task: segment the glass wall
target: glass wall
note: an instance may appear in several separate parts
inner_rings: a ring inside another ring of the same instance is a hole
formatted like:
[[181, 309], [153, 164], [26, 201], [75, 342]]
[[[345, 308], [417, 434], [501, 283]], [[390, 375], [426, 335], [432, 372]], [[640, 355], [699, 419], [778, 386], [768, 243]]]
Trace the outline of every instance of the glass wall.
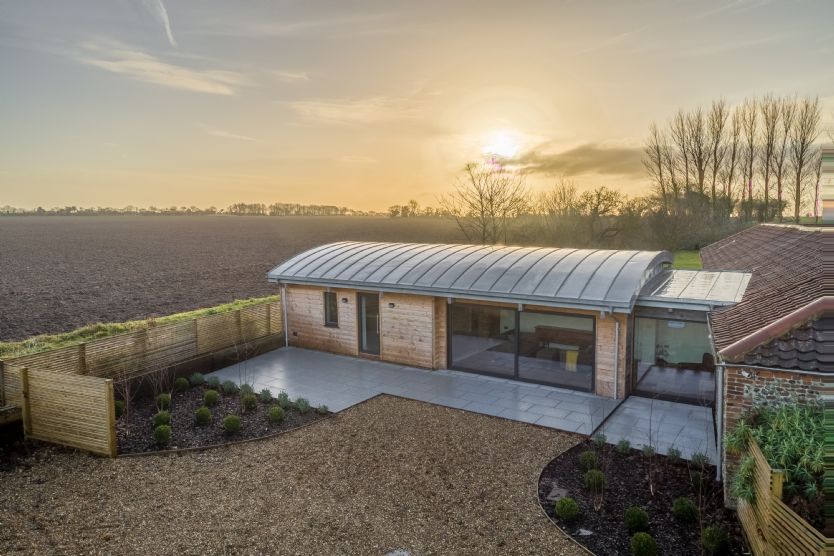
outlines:
[[524, 312], [520, 313], [518, 369], [519, 378], [589, 391], [593, 390], [593, 380], [595, 344], [594, 321], [591, 317], [545, 313]]
[[451, 307], [451, 351], [452, 367], [460, 369], [469, 370], [504, 376], [513, 377], [515, 373], [515, 310], [481, 305], [454, 303]]
[[595, 333], [593, 317], [539, 312], [518, 312], [513, 309], [454, 302], [450, 311], [450, 355], [452, 368], [490, 374], [589, 391], [593, 391]]

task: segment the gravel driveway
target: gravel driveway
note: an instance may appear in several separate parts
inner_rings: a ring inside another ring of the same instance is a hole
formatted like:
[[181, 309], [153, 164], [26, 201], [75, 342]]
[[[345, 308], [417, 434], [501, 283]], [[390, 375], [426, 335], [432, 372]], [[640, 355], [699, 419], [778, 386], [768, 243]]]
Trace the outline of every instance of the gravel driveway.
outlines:
[[305, 429], [263, 441], [179, 456], [157, 456], [111, 460], [46, 448], [35, 452], [28, 467], [0, 475], [0, 553], [140, 553], [145, 554], [266, 553], [289, 554], [384, 554], [398, 548], [415, 554], [581, 554], [541, 513], [535, 497], [539, 471], [552, 457], [576, 443], [576, 437], [549, 429], [383, 395]]

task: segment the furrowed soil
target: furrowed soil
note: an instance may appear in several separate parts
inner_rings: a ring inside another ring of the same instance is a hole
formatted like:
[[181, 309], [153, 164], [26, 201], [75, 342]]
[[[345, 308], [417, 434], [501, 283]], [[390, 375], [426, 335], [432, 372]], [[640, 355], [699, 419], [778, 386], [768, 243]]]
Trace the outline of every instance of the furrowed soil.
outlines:
[[0, 227], [0, 340], [19, 340], [36, 334], [65, 332], [86, 324], [142, 319], [216, 305], [238, 299], [278, 293], [276, 287], [266, 282], [267, 271], [298, 252], [325, 243], [344, 240], [460, 243], [466, 241], [451, 220], [429, 218], [395, 219], [384, 217], [275, 217], [189, 216], [62, 217], [1, 217]]

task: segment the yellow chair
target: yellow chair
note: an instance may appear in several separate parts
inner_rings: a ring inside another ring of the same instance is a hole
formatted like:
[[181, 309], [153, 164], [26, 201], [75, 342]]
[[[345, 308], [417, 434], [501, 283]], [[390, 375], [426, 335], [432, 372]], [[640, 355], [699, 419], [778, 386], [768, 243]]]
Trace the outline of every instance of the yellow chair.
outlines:
[[567, 350], [566, 353], [566, 360], [565, 362], [566, 370], [572, 372], [577, 372], [577, 364], [578, 356], [579, 352], [575, 350]]

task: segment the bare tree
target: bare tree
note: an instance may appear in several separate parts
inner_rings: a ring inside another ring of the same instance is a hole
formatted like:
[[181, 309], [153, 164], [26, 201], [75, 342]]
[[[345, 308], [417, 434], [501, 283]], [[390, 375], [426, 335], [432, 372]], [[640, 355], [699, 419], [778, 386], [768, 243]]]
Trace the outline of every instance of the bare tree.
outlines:
[[464, 175], [457, 183], [452, 193], [440, 199], [441, 205], [455, 220], [462, 231], [469, 241], [476, 241], [482, 244], [494, 244], [508, 241], [508, 228], [513, 219], [523, 214], [528, 208], [528, 195], [524, 176], [493, 164], [468, 164], [464, 169]]
[[791, 192], [793, 196], [794, 212], [794, 218], [797, 224], [800, 220], [800, 212], [806, 185], [805, 177], [813, 158], [813, 152], [812, 145], [818, 136], [821, 114], [818, 96], [812, 99], [807, 97], [801, 100], [796, 110], [795, 122], [790, 131], [789, 144], [789, 161], [794, 180], [791, 186]]
[[820, 191], [822, 171], [822, 164], [823, 160], [822, 153], [822, 148], [818, 148], [815, 154], [812, 165], [814, 172], [814, 210], [815, 224], [819, 224], [820, 214]]
[[778, 210], [778, 219], [781, 223], [783, 219], [784, 201], [784, 191], [783, 182], [787, 169], [788, 142], [796, 111], [796, 102], [795, 98], [784, 98], [780, 100], [780, 124], [777, 128], [778, 136], [776, 140], [776, 146], [772, 162], [774, 176], [776, 180], [776, 190]]
[[727, 152], [725, 131], [729, 114], [726, 103], [723, 99], [712, 102], [708, 122], [708, 137], [709, 147], [711, 154], [711, 202], [714, 210], [716, 204], [717, 194], [716, 187], [718, 175]]
[[734, 195], [734, 182], [741, 159], [742, 112], [740, 107], [736, 107], [732, 114], [729, 131], [726, 162], [724, 170], [724, 178], [725, 188], [724, 193], [728, 203], [731, 203]]
[[705, 182], [706, 174], [711, 158], [711, 151], [708, 139], [707, 122], [702, 110], [699, 106], [687, 116], [686, 125], [688, 138], [687, 142], [689, 146], [692, 168], [695, 176], [698, 192], [703, 195], [705, 192]]
[[579, 199], [576, 188], [573, 182], [564, 178], [560, 178], [552, 189], [543, 192], [539, 198], [539, 204], [540, 210], [543, 214], [551, 216], [575, 216], [578, 211], [578, 204]]
[[644, 147], [643, 165], [654, 182], [658, 197], [661, 199], [662, 209], [665, 215], [669, 212], [667, 187], [668, 173], [665, 173], [664, 152], [665, 138], [654, 122], [650, 125], [649, 136]]
[[[747, 205], [746, 210], [748, 221], [752, 216], [752, 200], [754, 169], [757, 151], [758, 104], [756, 98], [744, 100], [741, 110], [743, 137], [743, 168], [747, 198]], [[742, 192], [742, 200], [744, 197], [744, 192]]]
[[764, 219], [770, 220], [769, 202], [770, 194], [770, 181], [774, 158], [776, 154], [780, 113], [780, 101], [771, 95], [766, 95], [759, 104], [760, 113], [762, 122], [762, 142], [760, 154], [763, 179], [763, 197]]
[[580, 214], [587, 218], [589, 236], [595, 243], [617, 234], [620, 230], [615, 227], [606, 227], [598, 231], [599, 225], [604, 217], [616, 215], [624, 202], [624, 195], [619, 191], [603, 186], [591, 191], [585, 191], [580, 195], [578, 203]]
[[690, 158], [689, 137], [687, 121], [687, 117], [683, 110], [679, 110], [674, 117], [670, 125], [671, 136], [674, 144], [677, 149], [677, 155], [680, 163], [684, 169], [683, 180], [684, 190], [689, 192], [690, 186]]

